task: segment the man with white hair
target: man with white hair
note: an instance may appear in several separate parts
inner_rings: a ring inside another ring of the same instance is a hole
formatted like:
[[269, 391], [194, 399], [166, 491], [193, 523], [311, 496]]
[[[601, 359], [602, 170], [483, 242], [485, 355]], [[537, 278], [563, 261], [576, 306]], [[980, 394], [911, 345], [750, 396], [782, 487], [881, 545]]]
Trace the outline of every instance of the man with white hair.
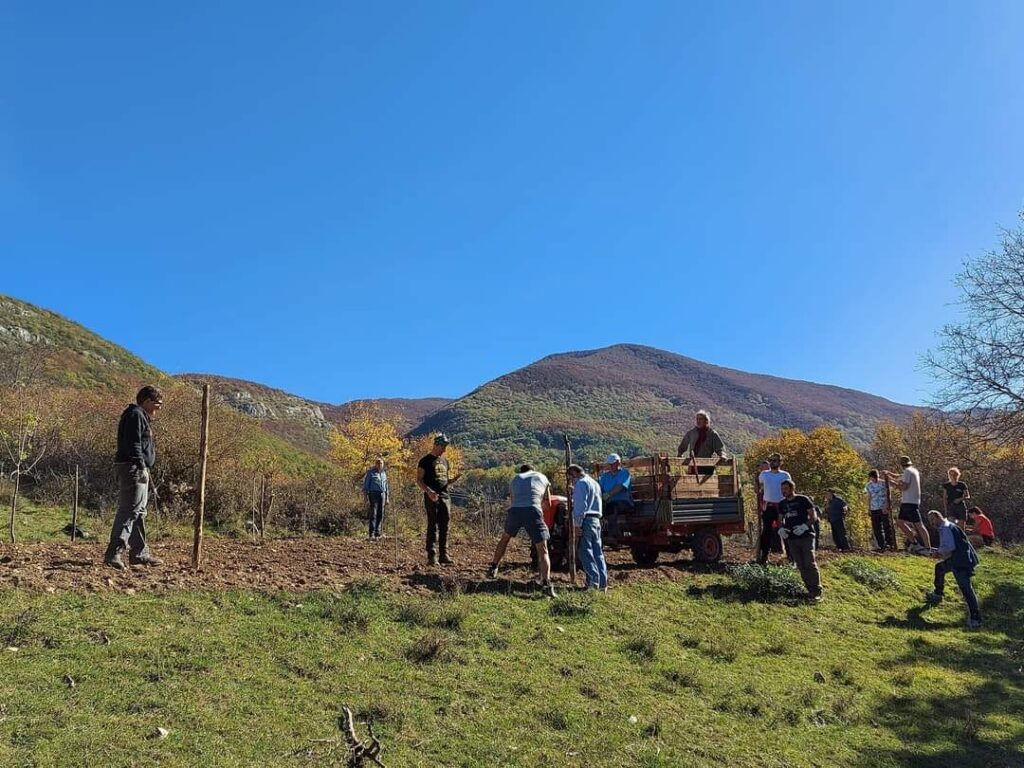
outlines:
[[601, 473], [598, 479], [602, 494], [602, 500], [605, 514], [608, 519], [608, 529], [611, 535], [618, 538], [621, 532], [621, 526], [620, 515], [629, 513], [633, 507], [633, 501], [631, 491], [631, 475], [628, 469], [622, 466], [621, 457], [616, 453], [610, 453], [606, 459], [607, 469]]
[[942, 601], [946, 574], [952, 573], [957, 582], [968, 608], [969, 614], [967, 625], [969, 629], [981, 628], [982, 622], [978, 600], [971, 581], [976, 567], [981, 560], [964, 532], [951, 520], [946, 519], [938, 510], [930, 510], [928, 514], [929, 523], [939, 531], [939, 547], [930, 553], [939, 560], [934, 569], [934, 591], [927, 593], [925, 599], [929, 604], [936, 605]]
[[[710, 427], [710, 414], [704, 410], [697, 410], [695, 417], [695, 426], [685, 434], [678, 448], [678, 457], [700, 458], [725, 457], [724, 444], [719, 434]], [[699, 467], [698, 472], [702, 474], [713, 474], [714, 467]]]

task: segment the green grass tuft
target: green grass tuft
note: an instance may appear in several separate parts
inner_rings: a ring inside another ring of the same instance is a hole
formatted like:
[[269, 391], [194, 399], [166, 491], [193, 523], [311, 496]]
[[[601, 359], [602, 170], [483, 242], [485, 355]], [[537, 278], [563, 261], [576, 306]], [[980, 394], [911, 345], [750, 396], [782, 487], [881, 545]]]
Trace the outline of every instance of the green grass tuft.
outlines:
[[566, 591], [559, 594], [551, 604], [549, 610], [550, 615], [554, 616], [575, 618], [588, 617], [594, 615], [595, 599], [593, 593], [589, 591], [578, 592]]
[[764, 602], [791, 600], [802, 596], [807, 592], [797, 571], [787, 566], [763, 565], [752, 563], [746, 563], [730, 567], [728, 573], [733, 580], [748, 597]]
[[840, 571], [858, 582], [876, 590], [899, 589], [900, 581], [893, 570], [885, 566], [865, 558], [851, 558], [843, 561], [840, 567]]

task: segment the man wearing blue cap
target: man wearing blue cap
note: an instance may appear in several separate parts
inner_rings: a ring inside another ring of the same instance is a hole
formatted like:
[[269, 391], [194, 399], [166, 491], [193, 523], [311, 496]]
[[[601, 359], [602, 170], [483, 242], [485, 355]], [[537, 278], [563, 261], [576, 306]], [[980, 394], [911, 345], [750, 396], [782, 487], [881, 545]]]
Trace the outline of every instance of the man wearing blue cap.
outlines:
[[608, 519], [608, 530], [611, 536], [618, 538], [621, 532], [620, 514], [625, 514], [632, 510], [633, 506], [631, 491], [631, 475], [628, 469], [622, 466], [620, 456], [616, 453], [610, 453], [606, 461], [608, 468], [600, 474], [598, 481], [602, 492], [602, 500], [605, 514]]

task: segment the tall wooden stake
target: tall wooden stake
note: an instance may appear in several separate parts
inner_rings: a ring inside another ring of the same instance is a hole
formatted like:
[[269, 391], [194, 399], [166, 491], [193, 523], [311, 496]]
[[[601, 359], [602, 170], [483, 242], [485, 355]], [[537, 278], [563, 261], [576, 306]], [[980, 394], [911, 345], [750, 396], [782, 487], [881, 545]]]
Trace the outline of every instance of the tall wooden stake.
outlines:
[[395, 566], [397, 572], [399, 565], [399, 523], [397, 510], [392, 509], [391, 514], [393, 518], [394, 535], [395, 545]]
[[75, 475], [75, 481], [73, 499], [72, 522], [72, 529], [71, 538], [73, 544], [76, 540], [78, 527], [77, 525], [79, 498], [79, 465], [76, 464]]
[[203, 389], [201, 425], [200, 446], [200, 469], [197, 506], [194, 521], [194, 535], [192, 564], [193, 568], [198, 570], [201, 560], [206, 483], [208, 451], [209, 417], [209, 384], [204, 382]]

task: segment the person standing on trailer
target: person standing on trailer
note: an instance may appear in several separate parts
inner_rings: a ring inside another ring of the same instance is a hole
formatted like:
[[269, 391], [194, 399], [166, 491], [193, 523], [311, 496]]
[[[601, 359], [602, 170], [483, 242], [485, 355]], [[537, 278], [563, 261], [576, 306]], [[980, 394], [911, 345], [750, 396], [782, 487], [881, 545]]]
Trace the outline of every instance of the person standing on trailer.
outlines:
[[[684, 435], [678, 447], [678, 457], [684, 457], [706, 459], [716, 457], [725, 458], [724, 444], [719, 434], [710, 425], [711, 420], [708, 412], [704, 410], [698, 410], [695, 415], [695, 426]], [[714, 467], [708, 466], [696, 467], [694, 474], [714, 475]]]

